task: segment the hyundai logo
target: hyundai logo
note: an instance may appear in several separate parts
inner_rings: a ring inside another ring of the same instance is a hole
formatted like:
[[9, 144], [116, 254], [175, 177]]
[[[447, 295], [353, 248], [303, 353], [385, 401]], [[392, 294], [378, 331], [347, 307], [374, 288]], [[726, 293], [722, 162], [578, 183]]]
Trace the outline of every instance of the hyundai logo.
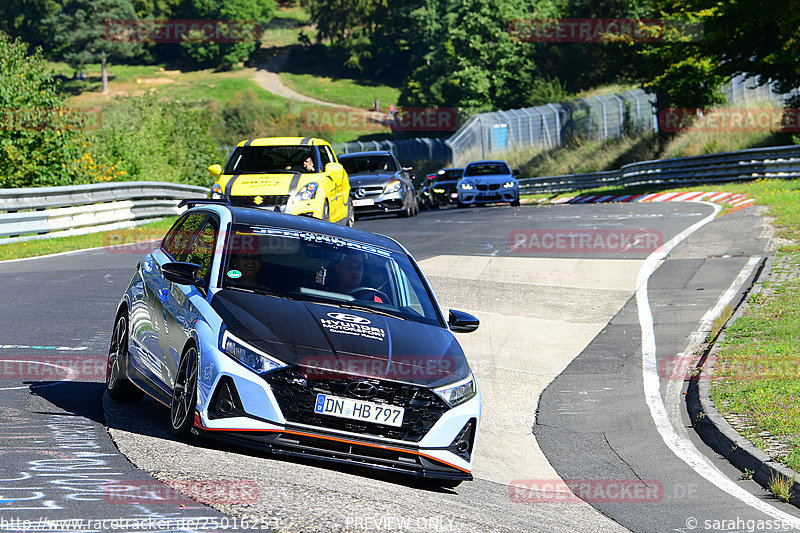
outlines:
[[363, 188], [358, 188], [355, 193], [355, 197], [361, 199], [359, 198], [363, 198], [366, 194], [366, 190]]
[[378, 387], [375, 385], [367, 381], [356, 381], [347, 385], [347, 390], [356, 397], [368, 399], [374, 397], [378, 392]]
[[327, 314], [328, 317], [333, 319], [352, 323], [357, 324], [370, 324], [371, 321], [363, 317], [345, 313], [332, 312]]

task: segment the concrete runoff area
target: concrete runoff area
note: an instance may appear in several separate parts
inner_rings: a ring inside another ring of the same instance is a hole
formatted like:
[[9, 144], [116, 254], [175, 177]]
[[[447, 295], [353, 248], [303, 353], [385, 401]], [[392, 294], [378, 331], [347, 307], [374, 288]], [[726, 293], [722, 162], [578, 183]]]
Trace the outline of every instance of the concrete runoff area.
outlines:
[[[435, 256], [419, 263], [431, 283], [441, 305], [473, 313], [481, 319], [478, 331], [457, 336], [469, 359], [482, 391], [483, 412], [479, 437], [476, 444], [475, 477], [506, 484], [519, 480], [552, 480], [560, 478], [541, 451], [532, 432], [541, 392], [591, 341], [633, 295], [637, 275], [644, 261], [637, 259], [563, 259], [526, 257], [454, 256]], [[506, 288], [509, 283], [514, 286], [502, 298], [497, 298], [496, 285]], [[464, 290], [470, 288], [470, 282], [476, 282], [473, 290]]]

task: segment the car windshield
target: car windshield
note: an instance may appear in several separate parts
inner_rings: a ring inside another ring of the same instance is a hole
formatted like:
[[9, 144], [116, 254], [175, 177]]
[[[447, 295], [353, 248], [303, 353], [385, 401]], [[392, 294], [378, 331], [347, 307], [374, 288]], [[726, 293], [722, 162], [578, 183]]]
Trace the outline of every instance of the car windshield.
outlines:
[[307, 173], [317, 172], [316, 165], [315, 151], [313, 146], [243, 146], [236, 149], [226, 166], [225, 174], [250, 174], [273, 173], [292, 173], [296, 172]]
[[467, 166], [463, 176], [493, 175], [500, 174], [511, 174], [511, 171], [505, 163], [478, 163]]
[[223, 289], [245, 290], [294, 299], [314, 301], [347, 308], [352, 307], [433, 325], [442, 325], [430, 295], [416, 268], [405, 254], [366, 244], [325, 235], [294, 230], [246, 225], [234, 225], [226, 250], [223, 267]]
[[457, 169], [446, 169], [438, 173], [435, 181], [452, 181], [460, 179], [463, 173], [462, 167]]
[[339, 161], [343, 166], [349, 175], [360, 173], [375, 172], [393, 172], [398, 170], [396, 165], [392, 157], [388, 155], [375, 155], [373, 156], [356, 156], [350, 157], [344, 156], [340, 156]]

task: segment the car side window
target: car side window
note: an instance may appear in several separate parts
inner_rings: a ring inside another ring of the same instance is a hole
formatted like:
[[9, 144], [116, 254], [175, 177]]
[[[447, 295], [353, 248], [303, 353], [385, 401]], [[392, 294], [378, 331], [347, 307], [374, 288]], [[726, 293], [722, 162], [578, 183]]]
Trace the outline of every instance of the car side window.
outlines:
[[328, 163], [333, 162], [333, 157], [330, 151], [329, 147], [323, 145], [320, 151], [320, 155], [322, 163], [322, 171]]
[[194, 263], [200, 265], [198, 276], [204, 280], [208, 285], [208, 278], [213, 261], [215, 245], [218, 232], [218, 222], [212, 217], [208, 217], [207, 221], [200, 230], [197, 236], [191, 244], [185, 262]]
[[174, 259], [174, 261], [185, 262], [188, 252], [188, 247], [196, 235], [207, 215], [206, 213], [194, 213], [185, 217], [168, 232], [162, 241], [161, 249]]

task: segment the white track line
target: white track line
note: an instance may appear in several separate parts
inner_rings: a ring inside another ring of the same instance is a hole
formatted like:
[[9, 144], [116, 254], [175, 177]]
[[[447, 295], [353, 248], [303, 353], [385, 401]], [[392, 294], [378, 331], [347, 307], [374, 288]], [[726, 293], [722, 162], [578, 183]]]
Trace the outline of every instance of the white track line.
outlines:
[[671, 239], [647, 258], [640, 271], [637, 280], [636, 299], [642, 335], [642, 368], [644, 395], [657, 429], [666, 445], [682, 460], [700, 475], [719, 488], [749, 506], [769, 516], [792, 524], [792, 527], [800, 527], [800, 520], [772, 506], [746, 491], [709, 462], [697, 449], [689, 439], [681, 437], [670, 422], [660, 391], [660, 379], [657, 369], [656, 344], [652, 314], [648, 299], [648, 281], [662, 260], [679, 244], [690, 235], [714, 219], [721, 209], [719, 205], [701, 202], [715, 209], [712, 214], [691, 226]]

